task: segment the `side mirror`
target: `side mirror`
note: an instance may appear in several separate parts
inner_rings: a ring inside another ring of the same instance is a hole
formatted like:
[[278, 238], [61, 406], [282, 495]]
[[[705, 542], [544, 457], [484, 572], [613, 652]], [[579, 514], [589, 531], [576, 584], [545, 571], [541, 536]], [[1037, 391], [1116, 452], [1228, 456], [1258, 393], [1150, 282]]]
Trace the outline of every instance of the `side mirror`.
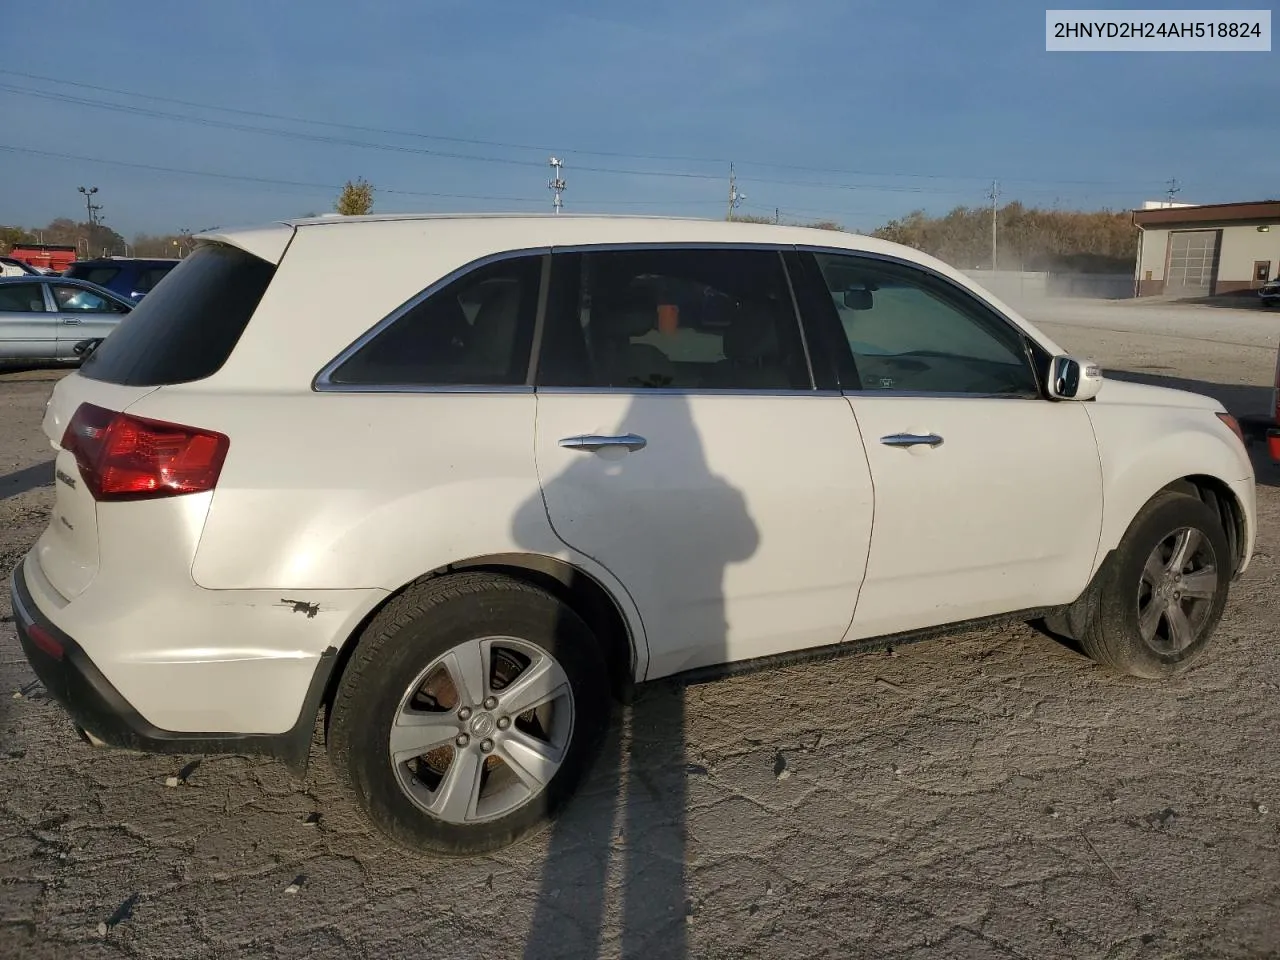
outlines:
[[1055, 357], [1051, 361], [1047, 386], [1049, 395], [1052, 399], [1084, 401], [1092, 399], [1098, 395], [1104, 381], [1100, 367], [1095, 363], [1064, 355]]
[[846, 307], [853, 310], [872, 310], [873, 302], [871, 290], [866, 289], [847, 289], [843, 295], [843, 302]]

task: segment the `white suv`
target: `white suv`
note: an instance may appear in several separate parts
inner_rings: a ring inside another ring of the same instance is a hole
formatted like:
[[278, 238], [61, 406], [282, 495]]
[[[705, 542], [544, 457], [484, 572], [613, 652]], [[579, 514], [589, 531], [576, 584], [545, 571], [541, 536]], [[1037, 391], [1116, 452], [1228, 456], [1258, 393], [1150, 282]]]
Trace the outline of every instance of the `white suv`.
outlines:
[[776, 226], [638, 218], [416, 216], [303, 220], [211, 235], [53, 392], [43, 426], [58, 454], [52, 522], [12, 578], [17, 627], [32, 667], [92, 741], [152, 751], [268, 753], [302, 772], [322, 707], [331, 764], [375, 825], [406, 846], [429, 853], [481, 853], [530, 835], [553, 816], [589, 767], [617, 698], [634, 682], [784, 663], [1005, 616], [1042, 622], [1112, 669], [1154, 679], [1178, 673], [1202, 654], [1253, 548], [1256, 520], [1253, 471], [1234, 421], [1215, 400], [1102, 378], [955, 270], [905, 247], [849, 234]]

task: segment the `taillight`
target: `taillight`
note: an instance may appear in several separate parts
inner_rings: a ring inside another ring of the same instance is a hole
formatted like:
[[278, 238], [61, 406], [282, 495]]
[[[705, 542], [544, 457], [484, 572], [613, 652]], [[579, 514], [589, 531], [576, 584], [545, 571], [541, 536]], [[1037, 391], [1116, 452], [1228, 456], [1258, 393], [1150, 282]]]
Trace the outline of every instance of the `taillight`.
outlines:
[[62, 439], [62, 447], [75, 456], [85, 483], [96, 501], [149, 499], [209, 491], [215, 486], [229, 447], [229, 438], [219, 433], [110, 411], [92, 404], [82, 404], [76, 411]]
[[1242, 445], [1247, 446], [1247, 442], [1242, 429], [1236, 418], [1228, 413], [1218, 412], [1217, 415], [1220, 420], [1232, 430], [1240, 441]]

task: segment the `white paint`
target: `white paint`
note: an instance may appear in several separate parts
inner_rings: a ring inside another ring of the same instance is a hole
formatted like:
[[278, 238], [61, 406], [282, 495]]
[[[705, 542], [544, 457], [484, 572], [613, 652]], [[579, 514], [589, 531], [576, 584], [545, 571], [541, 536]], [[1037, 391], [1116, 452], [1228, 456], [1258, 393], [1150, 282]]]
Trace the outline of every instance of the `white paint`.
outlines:
[[[1054, 355], [1064, 352], [1037, 328], [956, 270], [906, 248], [850, 234], [730, 222], [558, 217], [342, 218], [222, 234], [226, 241], [268, 254], [287, 248], [274, 281], [228, 363], [205, 381], [153, 390], [112, 387], [72, 375], [60, 381], [45, 419], [54, 446], [80, 401], [224, 432], [232, 442], [216, 492], [147, 502], [91, 504], [60, 488], [55, 519], [23, 566], [38, 609], [79, 642], [119, 691], [156, 726], [183, 731], [281, 732], [292, 725], [321, 652], [346, 643], [361, 620], [389, 594], [427, 572], [470, 559], [514, 552], [559, 558], [578, 567], [608, 590], [628, 623], [638, 678], [1074, 599], [1145, 501], [1171, 479], [1201, 473], [1229, 483], [1246, 510], [1251, 546], [1256, 525], [1250, 462], [1207, 398], [1108, 381], [1094, 403], [894, 396], [532, 393], [316, 394], [311, 381], [327, 362], [381, 317], [448, 272], [497, 251], [586, 243], [663, 242], [810, 244], [890, 254], [931, 267], [983, 298]], [[566, 435], [622, 432], [642, 434], [649, 444], [636, 453], [582, 453], [558, 445]], [[884, 447], [881, 435], [934, 431], [945, 439], [937, 449]], [[376, 283], [331, 282], [355, 264], [377, 262]], [[58, 510], [76, 515], [77, 537], [56, 532]], [[291, 610], [292, 599], [319, 606], [314, 618]]]

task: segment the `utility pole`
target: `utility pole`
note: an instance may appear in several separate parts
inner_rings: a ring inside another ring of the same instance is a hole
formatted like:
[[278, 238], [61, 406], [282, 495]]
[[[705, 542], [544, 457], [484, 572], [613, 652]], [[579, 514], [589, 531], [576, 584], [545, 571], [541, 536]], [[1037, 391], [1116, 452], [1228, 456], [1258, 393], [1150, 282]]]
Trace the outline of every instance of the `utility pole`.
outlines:
[[98, 225], [96, 214], [103, 208], [93, 203], [93, 196], [99, 191], [96, 186], [90, 187], [80, 186], [77, 191], [85, 195], [88, 217], [88, 221], [91, 227]]
[[553, 178], [548, 185], [553, 192], [553, 203], [554, 213], [559, 215], [562, 205], [562, 192], [568, 187], [562, 176], [563, 161], [553, 156], [548, 160], [553, 172]]
[[779, 208], [775, 206], [775, 214], [774, 223], [777, 224], [780, 222]]
[[1166, 181], [1168, 185], [1167, 194], [1169, 203], [1172, 204], [1174, 201], [1175, 195], [1180, 191], [1180, 187], [1176, 178], [1171, 178], [1170, 180]]
[[989, 197], [991, 201], [991, 247], [992, 271], [995, 272], [997, 268], [997, 202], [999, 195], [997, 180], [993, 180]]
[[736, 186], [736, 175], [733, 163], [731, 161], [729, 173], [729, 186], [727, 219], [732, 221], [734, 210], [742, 201], [746, 199], [745, 195], [740, 193]]

